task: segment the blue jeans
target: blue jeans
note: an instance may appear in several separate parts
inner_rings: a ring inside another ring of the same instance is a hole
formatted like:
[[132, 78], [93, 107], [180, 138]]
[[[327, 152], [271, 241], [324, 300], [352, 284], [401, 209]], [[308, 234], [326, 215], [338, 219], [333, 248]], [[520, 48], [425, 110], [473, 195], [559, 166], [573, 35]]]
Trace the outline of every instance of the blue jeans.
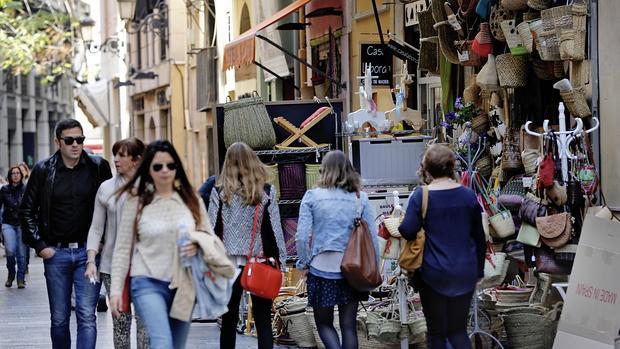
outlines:
[[169, 317], [170, 310], [175, 291], [169, 289], [169, 282], [164, 282], [152, 278], [139, 276], [131, 278], [131, 298], [138, 316], [143, 320], [148, 336], [151, 349], [168, 349], [172, 348], [179, 349], [185, 348], [185, 346], [191, 323], [174, 319]]
[[97, 332], [95, 311], [101, 283], [91, 284], [84, 275], [86, 268], [87, 255], [86, 248], [55, 248], [56, 253], [53, 257], [44, 261], [45, 275], [51, 315], [51, 328], [50, 332], [52, 341], [53, 349], [71, 349], [70, 323], [71, 305], [71, 293], [74, 288], [76, 306], [75, 311], [77, 319], [77, 348], [84, 349], [95, 348]]
[[22, 241], [21, 227], [7, 224], [2, 224], [2, 230], [6, 252], [6, 260], [8, 272], [8, 279], [15, 279], [16, 273], [16, 263], [17, 265], [17, 280], [22, 282], [25, 278], [26, 264], [26, 255], [29, 251], [27, 246]]

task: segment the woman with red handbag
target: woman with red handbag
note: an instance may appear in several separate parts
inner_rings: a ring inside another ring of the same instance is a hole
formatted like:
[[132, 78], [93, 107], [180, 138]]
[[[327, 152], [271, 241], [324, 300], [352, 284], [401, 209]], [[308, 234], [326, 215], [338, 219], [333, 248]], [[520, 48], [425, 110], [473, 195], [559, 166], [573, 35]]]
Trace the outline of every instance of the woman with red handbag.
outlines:
[[243, 270], [233, 285], [232, 295], [228, 305], [229, 312], [223, 315], [220, 336], [220, 348], [235, 348], [239, 306], [244, 286], [250, 292], [252, 299], [252, 310], [257, 332], [259, 349], [273, 349], [273, 342], [271, 313], [273, 298], [261, 296], [258, 289], [249, 289], [248, 284], [252, 276], [247, 273], [252, 264], [264, 271], [270, 269], [264, 265], [256, 266], [254, 260], [272, 265], [270, 276], [277, 273], [280, 277], [279, 283], [276, 276], [262, 282], [263, 287], [279, 290], [281, 283], [281, 274], [278, 269], [285, 269], [286, 251], [279, 210], [276, 200], [276, 191], [274, 186], [268, 184], [269, 178], [268, 170], [249, 146], [239, 141], [231, 145], [227, 150], [222, 170], [215, 187], [211, 192], [209, 208], [209, 215], [216, 233], [222, 240], [231, 259]]
[[[302, 200], [296, 236], [296, 245], [298, 253], [297, 268], [307, 272], [308, 305], [313, 307], [315, 321], [321, 340], [327, 349], [336, 349], [343, 348], [352, 349], [358, 347], [356, 324], [358, 303], [368, 299], [368, 292], [359, 292], [349, 285], [341, 272], [341, 263], [350, 238], [355, 220], [361, 209], [361, 217], [367, 224], [375, 250], [375, 255], [379, 257], [378, 229], [374, 219], [375, 214], [366, 193], [361, 192], [361, 178], [342, 151], [331, 151], [324, 158], [321, 165], [318, 187], [307, 191]], [[342, 342], [334, 327], [334, 308], [337, 304], [338, 308], [339, 323], [342, 335]]]
[[198, 248], [196, 243], [190, 241], [192, 235], [211, 230], [209, 220], [203, 203], [188, 180], [180, 158], [171, 143], [165, 140], [150, 142], [146, 149], [143, 160], [133, 177], [120, 190], [117, 195], [127, 194], [113, 252], [111, 271], [111, 296], [110, 307], [114, 316], [119, 316], [121, 311], [129, 307], [125, 285], [128, 274], [131, 299], [137, 313], [143, 321], [149, 338], [150, 348], [184, 348], [189, 331], [195, 298], [195, 294], [189, 269], [185, 267], [185, 261], [197, 254]]

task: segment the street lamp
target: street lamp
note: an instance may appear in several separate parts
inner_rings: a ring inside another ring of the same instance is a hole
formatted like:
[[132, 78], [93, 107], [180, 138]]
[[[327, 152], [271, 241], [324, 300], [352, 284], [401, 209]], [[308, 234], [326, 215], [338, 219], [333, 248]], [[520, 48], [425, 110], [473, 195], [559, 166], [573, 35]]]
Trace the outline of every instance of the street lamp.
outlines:
[[94, 25], [95, 27], [95, 22], [89, 15], [89, 13], [86, 13], [80, 20], [79, 25], [80, 23], [80, 29], [83, 41], [88, 44], [88, 43], [92, 42], [92, 32]]
[[123, 20], [130, 20], [134, 18], [135, 12], [136, 0], [118, 0], [120, 18]]

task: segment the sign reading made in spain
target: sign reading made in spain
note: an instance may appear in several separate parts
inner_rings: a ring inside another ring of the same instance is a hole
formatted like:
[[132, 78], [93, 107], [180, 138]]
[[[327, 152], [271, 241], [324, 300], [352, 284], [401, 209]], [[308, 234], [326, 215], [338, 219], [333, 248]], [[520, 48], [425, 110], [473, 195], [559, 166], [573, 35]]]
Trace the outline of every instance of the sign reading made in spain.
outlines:
[[365, 66], [370, 63], [373, 77], [372, 85], [379, 86], [391, 86], [393, 77], [392, 64], [392, 52], [387, 47], [387, 45], [381, 44], [361, 44], [361, 75], [363, 76], [365, 72]]

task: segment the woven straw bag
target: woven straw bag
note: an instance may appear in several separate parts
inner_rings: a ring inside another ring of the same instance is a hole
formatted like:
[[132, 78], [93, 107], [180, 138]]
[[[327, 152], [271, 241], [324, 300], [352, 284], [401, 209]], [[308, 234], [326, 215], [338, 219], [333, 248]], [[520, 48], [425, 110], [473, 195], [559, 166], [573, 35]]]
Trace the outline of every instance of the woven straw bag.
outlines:
[[569, 29], [561, 30], [560, 39], [560, 56], [562, 60], [580, 61], [585, 59], [585, 53], [586, 31]]
[[542, 242], [548, 246], [554, 248], [558, 248], [567, 244], [571, 237], [572, 228], [571, 217], [570, 213], [565, 212], [562, 213], [536, 218], [536, 227], [540, 233]]
[[516, 19], [510, 19], [501, 22], [500, 25], [504, 34], [507, 44], [510, 49], [511, 54], [517, 56], [522, 55], [526, 55], [528, 52], [526, 48], [523, 43], [522, 39], [516, 27]]
[[515, 13], [502, 7], [499, 3], [491, 6], [491, 11], [489, 23], [491, 33], [494, 38], [499, 41], [505, 42], [506, 40], [500, 24], [502, 21], [506, 20], [515, 19]]
[[226, 103], [223, 107], [224, 111], [224, 143], [227, 148], [235, 142], [244, 142], [253, 149], [272, 149], [276, 143], [276, 137], [271, 118], [268, 114], [262, 98], [256, 92], [252, 97]]
[[496, 64], [499, 82], [501, 87], [523, 87], [527, 86], [527, 73], [528, 69], [527, 64], [527, 60], [521, 56], [514, 56], [511, 54], [503, 54], [496, 57]]
[[558, 6], [547, 9], [541, 11], [541, 18], [543, 22], [544, 31], [556, 29], [565, 29], [586, 30], [587, 18], [587, 5], [583, 0], [579, 0], [569, 5]]
[[431, 6], [433, 17], [435, 21], [434, 27], [438, 32], [440, 50], [446, 58], [449, 61], [454, 64], [460, 64], [457, 49], [454, 42], [459, 40], [458, 34], [451, 26], [448, 22], [448, 17], [444, 5], [445, 3], [449, 4], [451, 8], [458, 8], [458, 4], [456, 0], [449, 0], [444, 3], [443, 1], [432, 1]]
[[501, 316], [503, 319], [507, 337], [507, 341], [510, 348], [547, 349], [552, 349], [553, 343], [557, 329], [559, 312], [556, 308], [545, 314], [545, 308], [533, 307], [520, 307], [506, 310]]
[[521, 157], [525, 172], [526, 175], [530, 176], [534, 175], [537, 171], [537, 165], [538, 159], [540, 155], [539, 151], [535, 149], [526, 149], [521, 152]]
[[528, 8], [527, 0], [501, 0], [501, 3], [502, 7], [508, 10], [516, 11], [520, 11], [527, 10]]
[[516, 26], [516, 28], [521, 39], [521, 41], [523, 45], [526, 49], [528, 53], [532, 53], [534, 48], [534, 45], [532, 32], [529, 25], [529, 22], [525, 21], [523, 21]]
[[285, 326], [289, 338], [293, 340], [299, 347], [314, 347], [317, 345], [313, 334], [311, 325], [308, 318], [305, 313], [307, 299], [305, 298], [292, 297], [284, 301], [285, 305], [280, 309], [277, 310]]
[[512, 218], [512, 214], [507, 210], [503, 210], [489, 218], [489, 223], [493, 228], [494, 232], [494, 236], [491, 230], [492, 236], [499, 238], [505, 238], [512, 235], [516, 233], [516, 229]]
[[560, 91], [560, 94], [565, 103], [568, 110], [573, 117], [579, 117], [581, 118], [590, 117], [592, 114], [587, 102], [585, 95], [585, 91], [583, 87], [576, 87], [571, 90], [565, 91]]
[[519, 130], [512, 128], [508, 128], [504, 136], [503, 142], [501, 166], [502, 170], [516, 170], [522, 168], [521, 150], [520, 152]]
[[439, 53], [438, 36], [437, 30], [433, 26], [435, 22], [433, 18], [432, 10], [430, 8], [420, 12], [418, 14], [420, 33], [420, 47], [418, 67], [421, 70], [433, 73], [439, 73], [439, 62], [438, 58]]

